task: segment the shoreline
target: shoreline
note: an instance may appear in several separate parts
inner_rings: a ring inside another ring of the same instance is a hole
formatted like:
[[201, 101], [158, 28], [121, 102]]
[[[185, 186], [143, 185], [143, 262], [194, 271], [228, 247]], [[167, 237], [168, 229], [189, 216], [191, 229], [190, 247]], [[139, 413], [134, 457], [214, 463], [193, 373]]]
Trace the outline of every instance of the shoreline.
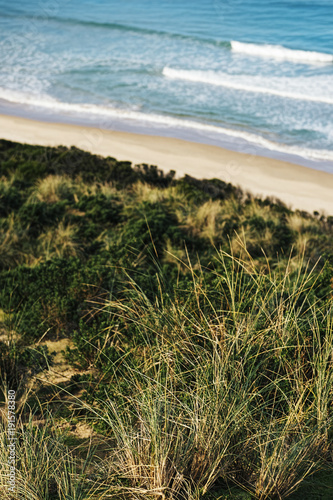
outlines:
[[333, 174], [280, 160], [237, 152], [210, 145], [180, 139], [127, 132], [120, 132], [85, 126], [39, 121], [7, 115], [0, 115], [0, 138], [16, 142], [46, 146], [74, 146], [98, 155], [114, 157], [118, 160], [130, 161], [134, 164], [144, 163], [154, 165], [165, 171], [175, 170], [177, 177], [186, 174], [199, 178], [219, 178], [255, 195], [263, 197], [269, 196], [278, 198], [293, 209], [323, 212], [327, 215], [333, 215]]
[[[333, 159], [323, 157], [319, 158], [305, 156], [295, 150], [290, 150], [289, 146], [276, 143], [274, 147], [262, 144], [260, 136], [256, 137], [257, 141], [246, 138], [236, 132], [218, 127], [214, 132], [194, 127], [179, 126], [168, 127], [164, 124], [151, 123], [142, 118], [137, 120], [116, 116], [112, 116], [111, 120], [101, 116], [97, 117], [93, 113], [85, 116], [81, 113], [73, 113], [65, 114], [48, 109], [41, 111], [36, 108], [14, 105], [0, 98], [0, 116], [11, 116], [41, 122], [71, 125], [142, 135], [173, 138], [196, 143], [215, 146], [225, 150], [263, 157], [303, 166], [333, 174]], [[201, 123], [205, 127], [211, 125]]]

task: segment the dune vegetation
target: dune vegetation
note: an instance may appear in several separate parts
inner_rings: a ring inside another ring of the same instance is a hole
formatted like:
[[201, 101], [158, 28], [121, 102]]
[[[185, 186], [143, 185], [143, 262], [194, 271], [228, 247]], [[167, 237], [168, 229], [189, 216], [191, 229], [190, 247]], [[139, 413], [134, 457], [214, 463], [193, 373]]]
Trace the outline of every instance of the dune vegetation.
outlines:
[[[47, 148], [0, 141], [0, 402], [1, 406], [0, 483], [1, 498], [15, 500], [171, 499], [175, 500], [290, 499], [328, 500], [333, 498], [332, 462], [333, 374], [333, 216], [291, 210], [278, 200], [258, 198], [218, 179], [175, 178], [175, 171], [165, 174], [156, 167], [98, 157], [74, 148]], [[6, 438], [8, 390], [16, 390], [17, 457], [16, 492], [8, 492], [7, 446]]]

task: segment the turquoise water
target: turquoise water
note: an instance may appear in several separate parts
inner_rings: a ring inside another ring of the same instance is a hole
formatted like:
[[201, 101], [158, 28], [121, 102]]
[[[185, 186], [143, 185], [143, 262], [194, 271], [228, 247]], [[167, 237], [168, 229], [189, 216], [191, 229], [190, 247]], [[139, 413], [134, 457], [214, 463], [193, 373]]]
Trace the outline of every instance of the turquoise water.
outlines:
[[0, 112], [94, 125], [104, 128], [160, 134], [226, 146], [236, 150], [279, 157], [289, 157], [300, 163], [312, 162], [319, 167], [333, 172], [333, 0], [225, 0], [124, 0], [120, 3], [113, 0], [17, 0], [9, 5], [7, 1], [0, 0]]

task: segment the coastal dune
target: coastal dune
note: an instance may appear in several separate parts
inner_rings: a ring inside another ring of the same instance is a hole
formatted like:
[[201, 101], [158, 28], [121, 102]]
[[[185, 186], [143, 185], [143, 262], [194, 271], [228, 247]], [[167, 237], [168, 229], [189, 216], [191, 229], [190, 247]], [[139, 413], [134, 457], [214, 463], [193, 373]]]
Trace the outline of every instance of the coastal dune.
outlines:
[[143, 163], [156, 165], [164, 171], [175, 170], [177, 177], [186, 174], [199, 178], [218, 178], [261, 197], [269, 196], [278, 198], [291, 208], [333, 215], [333, 175], [325, 172], [278, 160], [247, 154], [230, 151], [219, 147], [201, 144], [173, 138], [161, 137], [114, 131], [82, 126], [34, 121], [29, 119], [0, 115], [0, 138], [23, 143], [47, 146], [75, 146], [95, 154], [114, 157], [118, 160], [128, 160], [135, 164]]

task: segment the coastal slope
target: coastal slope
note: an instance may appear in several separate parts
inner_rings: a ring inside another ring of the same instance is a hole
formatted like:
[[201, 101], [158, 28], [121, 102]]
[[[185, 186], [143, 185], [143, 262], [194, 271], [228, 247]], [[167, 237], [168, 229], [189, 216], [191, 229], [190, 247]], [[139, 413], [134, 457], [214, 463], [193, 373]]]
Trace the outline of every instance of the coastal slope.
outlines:
[[226, 150], [219, 147], [191, 142], [173, 138], [161, 137], [106, 130], [97, 128], [73, 125], [41, 122], [28, 119], [1, 115], [0, 120], [0, 138], [30, 144], [49, 146], [74, 146], [95, 154], [114, 157], [120, 160], [128, 160], [136, 164], [153, 164], [165, 171], [175, 170], [178, 177], [187, 174], [199, 178], [218, 178], [238, 186], [254, 195], [276, 197], [293, 209], [323, 212], [328, 215], [333, 213], [333, 175], [325, 172], [278, 160]]

